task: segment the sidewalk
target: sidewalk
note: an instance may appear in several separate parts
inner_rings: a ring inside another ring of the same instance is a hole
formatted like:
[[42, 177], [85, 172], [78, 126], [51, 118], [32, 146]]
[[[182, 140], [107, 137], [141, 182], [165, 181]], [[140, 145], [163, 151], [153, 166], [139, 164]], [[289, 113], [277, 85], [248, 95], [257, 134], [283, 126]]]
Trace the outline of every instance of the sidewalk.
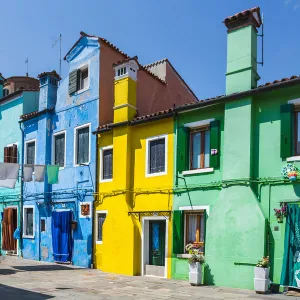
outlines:
[[120, 299], [124, 300], [129, 299], [204, 299], [289, 299], [300, 299], [297, 297], [288, 297], [281, 294], [273, 295], [259, 295], [252, 291], [226, 288], [208, 286], [194, 287], [190, 286], [188, 282], [151, 277], [132, 276], [124, 276], [105, 273], [97, 270], [87, 269], [82, 269], [74, 267], [21, 259], [16, 257], [1, 257], [0, 266], [0, 299], [6, 300], [17, 299], [35, 300], [54, 299]]

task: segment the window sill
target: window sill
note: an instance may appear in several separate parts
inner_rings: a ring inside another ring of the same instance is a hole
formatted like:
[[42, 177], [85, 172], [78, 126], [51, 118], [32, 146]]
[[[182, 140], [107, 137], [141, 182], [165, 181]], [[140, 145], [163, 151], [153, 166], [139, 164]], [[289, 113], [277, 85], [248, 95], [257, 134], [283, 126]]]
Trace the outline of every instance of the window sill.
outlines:
[[103, 242], [101, 241], [96, 241], [96, 244], [101, 244], [102, 246]]
[[293, 157], [288, 157], [286, 160], [287, 162], [300, 161], [300, 156], [291, 156]]
[[22, 238], [34, 239], [34, 236], [30, 235], [22, 235]]
[[102, 179], [98, 182], [102, 183], [106, 183], [111, 182], [114, 180], [112, 179]]
[[146, 177], [151, 177], [162, 176], [167, 175], [167, 172], [160, 172], [158, 173], [146, 173]]
[[74, 167], [84, 167], [90, 165], [90, 162], [85, 162], [87, 163], [78, 164], [74, 164]]
[[191, 257], [191, 254], [177, 254], [177, 258], [186, 259], [187, 259]]
[[90, 89], [89, 88], [89, 87], [82, 89], [77, 91], [76, 94], [77, 95], [81, 94]]
[[206, 168], [202, 169], [198, 169], [194, 170], [183, 171], [182, 174], [183, 175], [190, 175], [195, 174], [206, 173], [210, 173], [214, 172], [214, 168]]

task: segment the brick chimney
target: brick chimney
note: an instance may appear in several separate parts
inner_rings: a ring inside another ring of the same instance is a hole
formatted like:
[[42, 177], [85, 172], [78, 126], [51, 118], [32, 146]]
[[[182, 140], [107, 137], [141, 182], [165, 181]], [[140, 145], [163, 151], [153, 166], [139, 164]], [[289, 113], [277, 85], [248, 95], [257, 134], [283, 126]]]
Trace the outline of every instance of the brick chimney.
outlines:
[[257, 72], [257, 29], [262, 25], [262, 21], [259, 6], [251, 9], [243, 11], [225, 19], [224, 23], [228, 30], [227, 43], [227, 61], [226, 84], [226, 95], [249, 90], [257, 87], [257, 82], [260, 78]]
[[42, 73], [38, 76], [40, 83], [39, 105], [39, 111], [41, 111], [45, 109], [49, 109], [54, 107], [56, 103], [57, 97], [58, 81], [59, 83], [60, 77], [55, 70], [51, 72], [46, 72]]

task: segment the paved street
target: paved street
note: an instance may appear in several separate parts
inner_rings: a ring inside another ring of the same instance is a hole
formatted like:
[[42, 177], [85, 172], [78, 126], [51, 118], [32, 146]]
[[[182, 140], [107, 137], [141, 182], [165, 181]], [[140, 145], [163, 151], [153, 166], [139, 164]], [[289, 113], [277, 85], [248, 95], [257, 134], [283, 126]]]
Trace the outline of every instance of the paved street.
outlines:
[[14, 257], [1, 257], [0, 266], [0, 299], [6, 300], [15, 299], [41, 300], [46, 299], [125, 299], [299, 299], [295, 297], [289, 297], [282, 295], [258, 295], [251, 291], [206, 286], [198, 287], [191, 287], [188, 282], [149, 277], [137, 277], [123, 276], [104, 273], [97, 270], [85, 269], [21, 259]]

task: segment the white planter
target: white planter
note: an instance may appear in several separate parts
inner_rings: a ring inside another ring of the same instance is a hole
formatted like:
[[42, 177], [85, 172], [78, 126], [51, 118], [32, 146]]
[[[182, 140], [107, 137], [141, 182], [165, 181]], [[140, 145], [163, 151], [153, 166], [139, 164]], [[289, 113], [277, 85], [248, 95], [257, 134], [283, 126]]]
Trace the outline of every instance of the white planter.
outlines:
[[269, 283], [269, 279], [266, 279], [254, 278], [254, 290], [258, 293], [266, 293], [268, 290]]
[[202, 265], [198, 262], [194, 263], [196, 264], [189, 264], [189, 281], [191, 285], [201, 285], [202, 281]]
[[269, 270], [271, 269], [267, 268], [255, 267], [254, 270], [254, 278], [261, 279], [268, 279], [269, 277]]

